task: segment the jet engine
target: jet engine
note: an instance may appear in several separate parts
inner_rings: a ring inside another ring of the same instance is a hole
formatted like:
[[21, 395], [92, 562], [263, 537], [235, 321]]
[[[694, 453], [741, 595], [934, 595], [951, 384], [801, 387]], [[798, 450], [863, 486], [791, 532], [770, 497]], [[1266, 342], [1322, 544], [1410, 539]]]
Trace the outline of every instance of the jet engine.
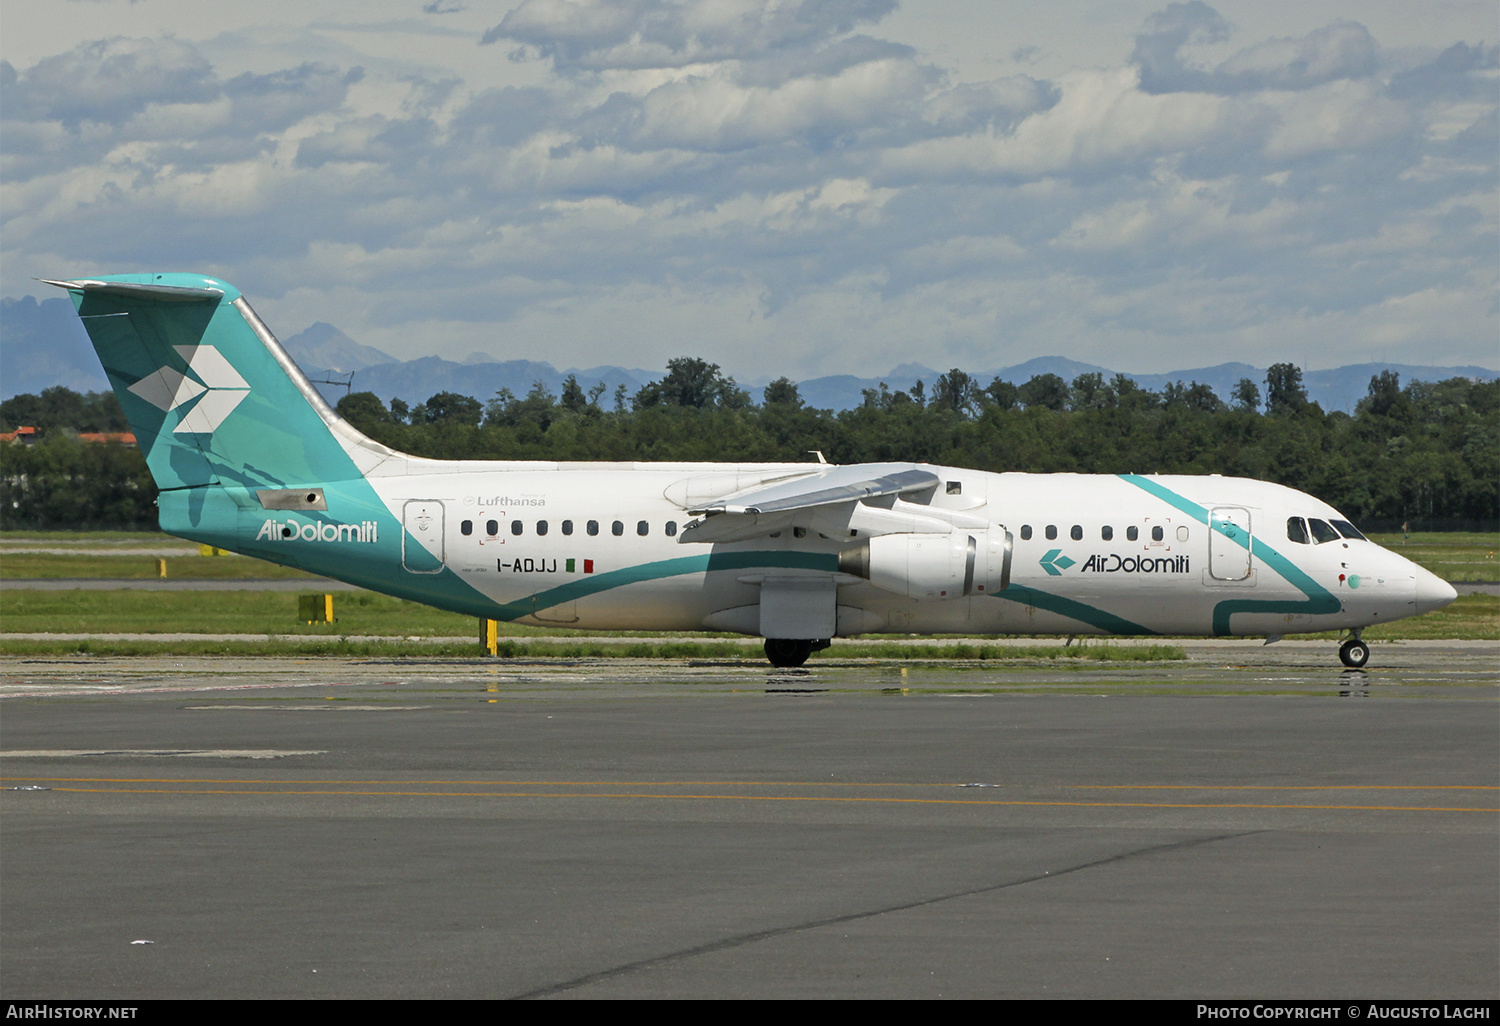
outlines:
[[1000, 525], [986, 531], [957, 530], [946, 535], [918, 534], [890, 534], [873, 537], [840, 552], [839, 569], [844, 573], [866, 579], [877, 588], [913, 598], [956, 598], [961, 596], [990, 594], [1004, 589], [1009, 583], [1013, 545], [1012, 535]]

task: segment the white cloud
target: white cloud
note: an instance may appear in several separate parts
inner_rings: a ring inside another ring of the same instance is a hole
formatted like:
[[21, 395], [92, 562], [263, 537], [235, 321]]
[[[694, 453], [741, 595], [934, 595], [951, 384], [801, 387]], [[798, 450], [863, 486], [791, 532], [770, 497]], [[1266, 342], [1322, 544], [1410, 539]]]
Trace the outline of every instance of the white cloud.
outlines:
[[1357, 22], [1341, 20], [1300, 38], [1281, 38], [1260, 43], [1240, 51], [1218, 66], [1215, 77], [1239, 89], [1288, 89], [1303, 88], [1340, 79], [1368, 77], [1376, 70], [1378, 47], [1367, 29]]
[[1357, 21], [1341, 19], [1299, 37], [1282, 37], [1261, 41], [1237, 51], [1212, 69], [1193, 63], [1184, 53], [1195, 45], [1221, 43], [1232, 37], [1231, 25], [1211, 7], [1199, 0], [1172, 4], [1150, 17], [1137, 38], [1131, 61], [1140, 69], [1142, 86], [1149, 92], [1206, 91], [1225, 94], [1273, 89], [1304, 89], [1335, 80], [1371, 77], [1379, 68], [1379, 47], [1369, 30]]
[[1385, 141], [1406, 136], [1414, 126], [1414, 113], [1406, 106], [1387, 97], [1375, 83], [1338, 81], [1297, 93], [1267, 93], [1260, 101], [1277, 112], [1279, 123], [1266, 140], [1265, 153], [1272, 160], [1293, 160], [1315, 153], [1350, 153], [1366, 151]]
[[118, 37], [81, 44], [65, 53], [43, 59], [23, 74], [6, 82], [7, 116], [22, 120], [55, 120], [72, 127], [84, 122], [118, 122], [154, 103], [199, 103], [214, 100], [221, 88], [207, 60], [191, 45], [169, 37], [155, 40]]
[[631, 133], [631, 143], [641, 148], [737, 149], [808, 138], [815, 142], [827, 142], [843, 132], [860, 132], [879, 125], [879, 118], [915, 105], [921, 98], [926, 76], [911, 63], [883, 60], [859, 64], [829, 78], [798, 78], [769, 87], [742, 87], [721, 75], [675, 82], [652, 90], [641, 102], [639, 128]]
[[904, 176], [929, 171], [936, 175], [1017, 175], [1028, 177], [1090, 171], [1104, 165], [1129, 165], [1209, 144], [1235, 126], [1227, 99], [1196, 93], [1152, 95], [1140, 91], [1134, 68], [1078, 71], [1053, 83], [1061, 96], [1055, 104], [1024, 119], [1011, 132], [980, 131], [926, 139], [886, 153], [885, 165]]
[[708, 62], [752, 60], [783, 49], [815, 45], [881, 19], [896, 6], [895, 0], [692, 0], [680, 4], [659, 0], [526, 0], [481, 38], [486, 45], [504, 39], [529, 47], [563, 71], [675, 67]]

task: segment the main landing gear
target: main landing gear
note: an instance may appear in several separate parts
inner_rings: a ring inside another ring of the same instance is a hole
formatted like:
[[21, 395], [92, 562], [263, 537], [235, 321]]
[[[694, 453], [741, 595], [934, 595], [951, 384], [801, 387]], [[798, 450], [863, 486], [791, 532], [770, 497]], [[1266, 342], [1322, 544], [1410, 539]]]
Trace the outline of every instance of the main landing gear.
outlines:
[[1370, 653], [1368, 644], [1362, 641], [1356, 632], [1355, 636], [1345, 641], [1339, 649], [1339, 657], [1344, 666], [1351, 668], [1359, 668], [1364, 666], [1368, 660]]
[[805, 640], [801, 639], [780, 639], [766, 638], [764, 644], [765, 656], [773, 666], [779, 668], [793, 668], [802, 666], [813, 652], [829, 647], [830, 641], [826, 639]]

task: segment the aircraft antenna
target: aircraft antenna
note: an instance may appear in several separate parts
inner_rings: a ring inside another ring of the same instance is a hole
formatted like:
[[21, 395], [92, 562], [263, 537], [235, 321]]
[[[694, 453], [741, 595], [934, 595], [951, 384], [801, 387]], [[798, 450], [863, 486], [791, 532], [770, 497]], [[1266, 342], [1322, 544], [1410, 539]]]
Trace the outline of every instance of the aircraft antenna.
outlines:
[[352, 393], [352, 382], [355, 372], [349, 371], [345, 380], [323, 379], [308, 379], [315, 384], [327, 384], [333, 386], [344, 387], [347, 395]]

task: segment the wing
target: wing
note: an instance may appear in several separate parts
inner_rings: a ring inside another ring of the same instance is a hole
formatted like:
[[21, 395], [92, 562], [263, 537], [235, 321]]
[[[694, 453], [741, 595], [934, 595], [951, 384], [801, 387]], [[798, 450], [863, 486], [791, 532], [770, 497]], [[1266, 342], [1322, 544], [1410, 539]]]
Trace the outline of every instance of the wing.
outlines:
[[857, 501], [884, 496], [894, 496], [935, 489], [941, 481], [935, 473], [910, 464], [861, 464], [849, 466], [838, 466], [792, 481], [759, 488], [702, 504], [688, 511], [695, 514], [770, 514]]
[[[750, 488], [691, 505], [688, 509], [702, 518], [686, 526], [679, 537], [681, 543], [707, 543], [745, 540], [784, 530], [815, 531], [826, 539], [842, 541], [891, 533], [948, 534], [958, 527], [984, 528], [988, 521], [952, 509], [936, 508], [926, 504], [942, 481], [932, 470], [915, 464], [862, 464], [847, 466], [830, 466], [792, 480]], [[903, 501], [903, 495], [912, 495], [916, 502]]]

